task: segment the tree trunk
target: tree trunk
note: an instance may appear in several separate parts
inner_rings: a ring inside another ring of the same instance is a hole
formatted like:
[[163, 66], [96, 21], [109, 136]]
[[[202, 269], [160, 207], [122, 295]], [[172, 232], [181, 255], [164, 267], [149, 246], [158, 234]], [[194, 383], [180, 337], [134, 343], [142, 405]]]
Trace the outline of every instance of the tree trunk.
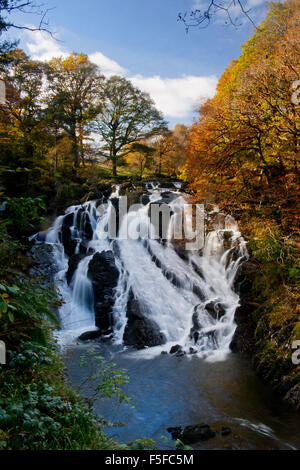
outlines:
[[113, 176], [117, 176], [117, 161], [115, 157], [112, 158], [113, 170]]

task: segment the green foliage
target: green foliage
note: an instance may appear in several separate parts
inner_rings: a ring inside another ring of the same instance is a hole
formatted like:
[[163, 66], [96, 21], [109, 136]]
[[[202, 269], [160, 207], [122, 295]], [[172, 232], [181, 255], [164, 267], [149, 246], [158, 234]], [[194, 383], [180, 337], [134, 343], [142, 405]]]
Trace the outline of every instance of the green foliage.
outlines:
[[22, 248], [22, 244], [18, 241], [14, 239], [7, 233], [6, 221], [0, 221], [0, 279], [6, 274], [7, 276], [8, 271], [14, 267], [18, 261]]
[[263, 267], [263, 275], [258, 277], [254, 287], [257, 291], [261, 289], [261, 284], [267, 277], [268, 289], [276, 288], [284, 282], [295, 284], [299, 283], [300, 277], [299, 267], [297, 264], [297, 246], [296, 241], [290, 236], [286, 236], [280, 231], [279, 227], [273, 226], [264, 222], [260, 229], [256, 229], [256, 236], [250, 240], [249, 245], [255, 258]]
[[101, 94], [102, 106], [97, 121], [96, 130], [100, 135], [104, 143], [101, 150], [101, 155], [112, 161], [113, 167], [113, 175], [117, 176], [117, 166], [123, 159], [127, 145], [142, 139], [146, 139], [152, 136], [161, 134], [167, 127], [162, 115], [156, 109], [149, 95], [133, 87], [132, 83], [124, 78], [117, 76], [113, 76], [106, 81]]
[[41, 214], [46, 211], [46, 207], [44, 201], [40, 198], [27, 198], [24, 197], [20, 198], [6, 198], [8, 215], [7, 224], [8, 230], [16, 236], [21, 236], [32, 235], [39, 226], [43, 220]]
[[62, 372], [62, 365], [57, 358], [58, 352], [55, 346], [49, 344], [45, 347], [40, 346], [33, 342], [21, 343], [19, 351], [8, 351], [8, 369], [0, 369], [1, 388], [0, 411], [0, 449], [44, 450], [49, 449], [85, 449], [113, 447], [113, 443], [107, 439], [95, 417], [77, 394], [70, 390], [61, 378]]
[[45, 289], [33, 283], [31, 280], [18, 280], [17, 285], [10, 286], [6, 284], [1, 284], [0, 295], [0, 338], [4, 340], [8, 344], [16, 344], [21, 340], [28, 340], [30, 337], [40, 344], [47, 344], [50, 332], [49, 327], [59, 326], [59, 322], [56, 315], [50, 306], [56, 299], [56, 293]]
[[80, 367], [88, 366], [91, 372], [87, 379], [83, 383], [80, 388], [81, 390], [85, 389], [90, 390], [90, 384], [94, 383], [93, 388], [94, 392], [92, 396], [93, 401], [105, 398], [117, 398], [120, 403], [123, 402], [134, 406], [131, 399], [125, 395], [122, 389], [123, 385], [129, 383], [129, 378], [125, 369], [118, 370], [115, 363], [106, 361], [106, 359], [99, 355], [95, 349], [91, 349], [88, 353], [82, 356], [80, 362]]

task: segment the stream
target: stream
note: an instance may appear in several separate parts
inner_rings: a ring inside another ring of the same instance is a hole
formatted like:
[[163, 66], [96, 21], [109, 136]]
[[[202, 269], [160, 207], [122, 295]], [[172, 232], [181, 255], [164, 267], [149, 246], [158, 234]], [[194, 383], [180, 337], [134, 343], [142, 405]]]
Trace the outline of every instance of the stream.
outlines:
[[[206, 226], [203, 246], [196, 250], [186, 250], [175, 238], [175, 227], [183, 212], [189, 198], [181, 192], [179, 183], [167, 188], [153, 182], [144, 184], [144, 193], [140, 198], [141, 204], [118, 218], [120, 211], [120, 186], [104, 198], [68, 208], [64, 216], [59, 217], [45, 235], [36, 235], [36, 243], [52, 244], [54, 261], [57, 267], [56, 284], [64, 300], [59, 312], [62, 328], [56, 334], [59, 344], [67, 351], [66, 362], [69, 379], [76, 387], [86, 378], [87, 370], [79, 367], [80, 356], [92, 347], [105, 357], [128, 371], [130, 382], [125, 388], [125, 393], [133, 399], [135, 407], [106, 400], [96, 401], [96, 412], [110, 421], [122, 421], [125, 425], [106, 429], [107, 433], [120, 442], [147, 437], [155, 440], [161, 449], [172, 448], [172, 443], [166, 428], [206, 423], [216, 430], [224, 426], [233, 430], [229, 436], [219, 436], [192, 446], [201, 449], [300, 449], [300, 428], [299, 415], [286, 408], [256, 376], [247, 359], [231, 353], [230, 346], [236, 327], [234, 318], [239, 302], [235, 281], [239, 267], [248, 257], [246, 244], [235, 221], [229, 216], [220, 214], [216, 206], [204, 213]], [[148, 236], [153, 227], [151, 212], [153, 204], [170, 207], [170, 216], [164, 234], [161, 219], [154, 239]], [[115, 237], [110, 232], [111, 225], [117, 227]], [[186, 223], [192, 224], [191, 216]]]

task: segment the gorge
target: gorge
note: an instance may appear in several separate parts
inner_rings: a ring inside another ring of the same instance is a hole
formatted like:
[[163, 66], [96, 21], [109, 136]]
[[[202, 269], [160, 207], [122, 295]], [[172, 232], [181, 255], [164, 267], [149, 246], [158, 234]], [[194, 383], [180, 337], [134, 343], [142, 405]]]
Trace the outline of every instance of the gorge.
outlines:
[[[163, 447], [161, 437], [169, 426], [186, 425], [207, 422], [216, 427], [228, 427], [234, 431], [230, 437], [217, 437], [208, 443], [197, 444], [195, 448], [295, 448], [299, 445], [297, 435], [299, 425], [296, 417], [280, 403], [257, 378], [246, 359], [231, 353], [230, 347], [236, 330], [235, 313], [239, 303], [238, 286], [236, 281], [239, 268], [248, 257], [247, 247], [235, 221], [212, 206], [205, 210], [206, 235], [203, 249], [195, 251], [185, 250], [183, 245], [172, 238], [172, 220], [188, 200], [188, 196], [181, 191], [179, 183], [162, 183], [144, 182], [142, 191], [132, 187], [124, 189], [125, 185], [104, 191], [99, 199], [68, 208], [65, 215], [58, 217], [49, 231], [34, 236], [38, 245], [50, 245], [56, 272], [55, 281], [64, 301], [59, 310], [61, 328], [56, 334], [59, 344], [73, 353], [66, 360], [69, 378], [75, 386], [85, 379], [86, 371], [77, 368], [81, 354], [94, 346], [103, 355], [129, 371], [130, 383], [127, 388], [136, 405], [134, 411], [125, 406], [118, 407], [117, 420], [126, 422], [125, 426], [110, 432], [120, 441], [142, 437], [151, 437]], [[142, 227], [149, 223], [149, 208], [154, 204], [168, 204], [172, 211], [168, 237], [155, 240], [141, 238]], [[137, 239], [111, 239], [105, 235], [121, 194], [125, 192], [130, 202], [143, 204], [126, 214], [118, 225], [118, 233], [126, 224]], [[95, 411], [109, 419], [115, 414], [114, 404], [98, 401]]]

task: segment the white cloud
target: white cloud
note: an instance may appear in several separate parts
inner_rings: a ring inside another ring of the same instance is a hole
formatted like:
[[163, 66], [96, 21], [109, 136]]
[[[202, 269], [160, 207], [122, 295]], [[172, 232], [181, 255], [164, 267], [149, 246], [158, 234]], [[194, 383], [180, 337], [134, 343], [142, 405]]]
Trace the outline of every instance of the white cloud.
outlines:
[[64, 48], [61, 43], [56, 40], [48, 34], [40, 31], [32, 32], [29, 31], [25, 33], [27, 38], [26, 46], [30, 55], [33, 60], [47, 61], [54, 57], [65, 57], [69, 54]]
[[[99, 66], [102, 73], [107, 77], [114, 75], [119, 75], [126, 76], [137, 87], [144, 91], [148, 92], [154, 101], [158, 109], [168, 118], [181, 119], [189, 117], [201, 100], [212, 97], [215, 93], [217, 82], [217, 77], [213, 76], [201, 77], [202, 76], [185, 75], [178, 78], [163, 78], [158, 75], [150, 77], [146, 77], [142, 75], [131, 76], [127, 70], [115, 61], [106, 56], [101, 51], [97, 51], [89, 55], [90, 60]], [[54, 57], [66, 57], [69, 53], [61, 42], [57, 41], [48, 34], [41, 32], [26, 32], [25, 39], [26, 47], [32, 58], [35, 60], [47, 61]]]
[[105, 76], [109, 77], [113, 75], [126, 75], [127, 71], [126, 69], [121, 66], [115, 61], [109, 58], [100, 52], [99, 51], [89, 55], [89, 59], [94, 63], [100, 67], [101, 71]]
[[218, 79], [214, 76], [203, 77], [197, 76], [183, 76], [179, 78], [162, 78], [159, 76], [154, 76], [149, 78], [138, 75], [130, 78], [133, 84], [144, 91], [148, 92], [153, 99], [157, 107], [166, 117], [173, 118], [183, 118], [188, 116], [200, 102], [203, 99], [211, 98], [215, 93]]

